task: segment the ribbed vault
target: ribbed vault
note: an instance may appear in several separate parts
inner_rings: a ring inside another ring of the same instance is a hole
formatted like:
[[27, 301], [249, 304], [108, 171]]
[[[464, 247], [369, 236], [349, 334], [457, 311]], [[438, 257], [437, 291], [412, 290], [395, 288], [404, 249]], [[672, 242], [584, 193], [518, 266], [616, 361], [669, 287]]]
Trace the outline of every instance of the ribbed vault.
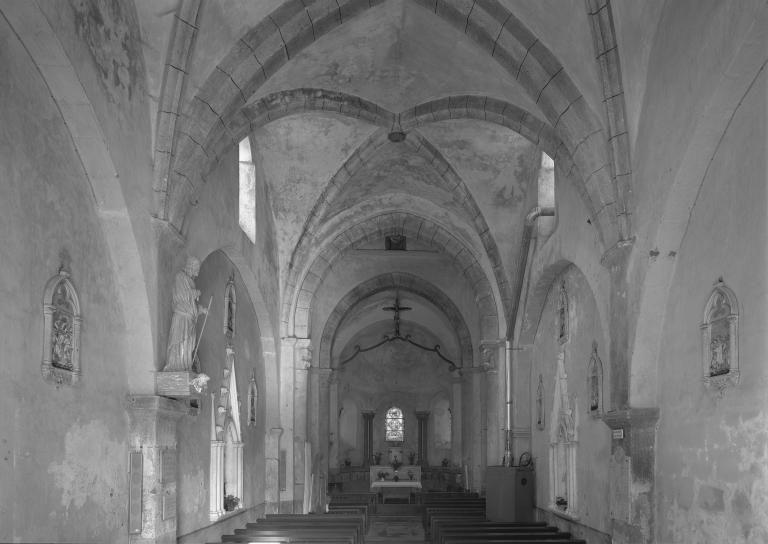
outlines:
[[[404, 235], [415, 239], [451, 257], [455, 265], [466, 278], [473, 291], [479, 312], [488, 328], [498, 328], [498, 311], [491, 284], [477, 258], [465, 244], [441, 226], [426, 218], [408, 213], [389, 213], [375, 216], [348, 228], [326, 244], [316, 256], [300, 286], [293, 318], [293, 335], [299, 337], [308, 337], [310, 330], [310, 319], [315, 293], [334, 265], [361, 244], [375, 241], [390, 235]], [[284, 322], [282, 326], [287, 330], [291, 330], [291, 322]]]
[[444, 292], [434, 285], [421, 277], [408, 273], [390, 273], [377, 276], [363, 282], [347, 293], [338, 303], [328, 318], [325, 324], [320, 344], [320, 366], [324, 368], [337, 367], [339, 361], [332, 361], [331, 356], [338, 331], [344, 319], [358, 303], [378, 293], [389, 290], [396, 289], [409, 292], [417, 295], [434, 304], [446, 317], [452, 325], [459, 342], [461, 353], [461, 362], [456, 365], [468, 368], [472, 366], [473, 356], [471, 337], [466, 324], [458, 308]]
[[[182, 231], [189, 206], [204, 183], [206, 174], [223, 154], [253, 129], [251, 125], [261, 121], [250, 117], [245, 106], [258, 89], [290, 59], [317, 39], [370, 8], [371, 3], [352, 0], [333, 3], [307, 0], [306, 5], [296, 2], [286, 2], [249, 31], [237, 42], [200, 89], [189, 106], [176, 138], [174, 164], [167, 176], [157, 176], [155, 182], [156, 214]], [[624, 211], [624, 203], [617, 203], [617, 191], [611, 179], [611, 164], [607, 153], [606, 136], [599, 120], [557, 58], [518, 18], [496, 0], [479, 4], [454, 1], [439, 2], [424, 0], [419, 3], [470, 37], [518, 81], [545, 115], [554, 132], [572, 156], [590, 204], [588, 208], [596, 220], [605, 246], [610, 247], [620, 238], [617, 216]]]

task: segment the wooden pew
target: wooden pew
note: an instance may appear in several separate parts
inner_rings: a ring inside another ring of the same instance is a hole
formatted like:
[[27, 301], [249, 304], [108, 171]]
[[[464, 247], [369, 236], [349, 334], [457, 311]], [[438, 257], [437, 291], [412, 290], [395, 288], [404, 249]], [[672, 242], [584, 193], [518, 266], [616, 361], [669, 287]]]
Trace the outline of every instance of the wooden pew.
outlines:
[[359, 505], [355, 506], [351, 505], [333, 505], [331, 504], [327, 513], [337, 515], [345, 514], [354, 515], [364, 515], [366, 522], [366, 531], [370, 526], [370, 517], [368, 514], [368, 505]]
[[368, 528], [370, 524], [370, 516], [373, 515], [371, 508], [368, 502], [360, 500], [348, 500], [336, 501], [332, 500], [329, 505], [329, 510], [342, 509], [349, 509], [353, 508], [362, 509], [362, 513], [366, 519], [366, 528]]
[[421, 504], [423, 499], [457, 499], [478, 498], [478, 492], [416, 492], [414, 494], [416, 498], [416, 504]]
[[332, 503], [335, 501], [366, 501], [369, 506], [369, 511], [371, 515], [375, 515], [378, 502], [378, 495], [375, 493], [334, 493], [329, 495]]
[[315, 514], [311, 515], [295, 514], [269, 514], [263, 519], [259, 520], [255, 523], [250, 523], [246, 524], [246, 529], [258, 529], [268, 527], [285, 527], [289, 528], [296, 527], [302, 528], [307, 527], [320, 527], [324, 528], [333, 527], [351, 527], [355, 528], [355, 535], [358, 542], [363, 543], [365, 535], [367, 531], [367, 516], [364, 514], [343, 514], [329, 513], [327, 514]]
[[570, 539], [571, 533], [560, 532], [554, 527], [496, 527], [482, 528], [475, 526], [473, 527], [467, 527], [463, 530], [457, 529], [438, 529], [435, 538], [436, 544], [448, 544], [452, 541], [457, 540], [472, 540], [479, 543], [492, 542], [496, 540], [521, 539], [566, 540]]
[[364, 544], [365, 528], [365, 516], [361, 514], [333, 515], [271, 514], [255, 523], [246, 524], [246, 528], [236, 530], [235, 534], [222, 537], [222, 542], [267, 542], [306, 543], [315, 542], [323, 544]]
[[430, 517], [437, 514], [444, 516], [479, 516], [486, 520], [486, 510], [484, 505], [480, 507], [474, 506], [454, 507], [456, 506], [435, 506], [423, 505], [422, 518], [422, 523], [425, 530], [429, 529], [430, 523]]
[[558, 528], [547, 526], [545, 522], [495, 522], [479, 521], [469, 518], [462, 519], [433, 517], [431, 521], [430, 531], [431, 543], [438, 543], [444, 534], [464, 534], [474, 531], [478, 533], [485, 531], [502, 529], [514, 532], [541, 532], [558, 533]]

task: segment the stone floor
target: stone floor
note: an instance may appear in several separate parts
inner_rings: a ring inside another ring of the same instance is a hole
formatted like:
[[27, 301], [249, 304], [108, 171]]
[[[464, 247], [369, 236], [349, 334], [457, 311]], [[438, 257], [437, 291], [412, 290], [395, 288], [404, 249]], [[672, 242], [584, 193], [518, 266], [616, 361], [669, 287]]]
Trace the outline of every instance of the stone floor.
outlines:
[[425, 537], [421, 522], [421, 517], [417, 515], [408, 516], [388, 515], [371, 516], [370, 528], [366, 536], [366, 542], [388, 542], [394, 544], [424, 544]]

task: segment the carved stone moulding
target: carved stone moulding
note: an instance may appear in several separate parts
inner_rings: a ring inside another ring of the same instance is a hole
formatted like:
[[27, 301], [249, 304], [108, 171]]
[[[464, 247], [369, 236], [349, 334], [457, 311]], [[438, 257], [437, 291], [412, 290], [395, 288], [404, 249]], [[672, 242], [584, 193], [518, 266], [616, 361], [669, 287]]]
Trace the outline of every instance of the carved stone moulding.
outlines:
[[739, 379], [738, 328], [739, 309], [735, 295], [729, 288], [725, 286], [721, 279], [716, 283], [704, 310], [703, 323], [700, 328], [702, 339], [702, 382], [707, 389], [715, 391], [721, 395], [725, 387], [738, 385]]
[[43, 357], [41, 369], [44, 379], [53, 381], [57, 384], [75, 385], [81, 378], [80, 355], [80, 342], [83, 320], [81, 316], [79, 300], [66, 266], [68, 256], [62, 258], [62, 266], [58, 275], [49, 280], [45, 290], [43, 311], [44, 315], [44, 342]]
[[201, 399], [206, 393], [207, 383], [210, 378], [205, 374], [197, 374], [191, 371], [178, 371], [176, 372], [158, 372], [156, 375], [156, 388], [158, 396], [180, 399]]

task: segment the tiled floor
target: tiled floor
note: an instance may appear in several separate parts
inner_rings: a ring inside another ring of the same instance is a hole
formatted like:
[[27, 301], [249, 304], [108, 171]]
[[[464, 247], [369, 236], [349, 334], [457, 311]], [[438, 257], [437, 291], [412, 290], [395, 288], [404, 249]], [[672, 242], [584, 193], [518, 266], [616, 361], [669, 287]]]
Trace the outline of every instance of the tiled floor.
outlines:
[[388, 542], [392, 544], [424, 544], [425, 538], [420, 516], [372, 516], [370, 527], [366, 537], [366, 542]]

